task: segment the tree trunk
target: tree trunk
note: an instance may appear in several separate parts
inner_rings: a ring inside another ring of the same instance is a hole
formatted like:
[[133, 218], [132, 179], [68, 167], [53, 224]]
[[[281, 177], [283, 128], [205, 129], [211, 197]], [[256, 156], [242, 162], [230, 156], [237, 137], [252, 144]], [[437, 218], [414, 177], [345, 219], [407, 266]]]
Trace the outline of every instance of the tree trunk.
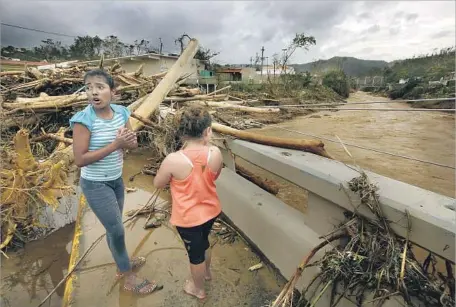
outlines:
[[312, 153], [331, 159], [333, 159], [325, 150], [323, 142], [314, 140], [292, 139], [275, 137], [257, 134], [251, 132], [234, 129], [227, 126], [216, 123], [212, 123], [212, 129], [217, 132], [224, 134], [233, 136], [237, 138], [255, 143], [277, 147], [299, 150]]
[[[164, 78], [160, 82], [151, 94], [149, 94], [145, 100], [138, 108], [135, 112], [138, 115], [144, 118], [149, 118], [150, 116], [160, 104], [165, 99], [169, 92], [177, 81], [181, 76], [186, 65], [195, 55], [197, 51], [198, 45], [198, 41], [195, 39], [191, 39], [187, 47], [176, 62], [166, 74]], [[133, 130], [137, 131], [141, 128], [142, 122], [136, 119], [132, 119], [131, 123]]]
[[274, 182], [270, 180], [261, 178], [260, 176], [256, 175], [238, 164], [235, 164], [236, 173], [248, 180], [257, 185], [266, 191], [274, 195], [278, 195], [279, 189], [278, 185]]
[[219, 108], [229, 109], [246, 112], [249, 113], [279, 113], [281, 109], [275, 108], [261, 108], [251, 107], [239, 105], [230, 104], [225, 102], [203, 101], [197, 101], [195, 102], [188, 102], [187, 105], [196, 104], [194, 103], [204, 106]]
[[73, 95], [53, 96], [42, 96], [35, 98], [18, 98], [18, 100], [22, 102], [7, 103], [3, 103], [3, 107], [10, 110], [17, 109], [49, 109], [61, 107], [73, 104], [78, 102], [85, 101], [88, 99], [86, 94], [85, 93], [81, 94]]

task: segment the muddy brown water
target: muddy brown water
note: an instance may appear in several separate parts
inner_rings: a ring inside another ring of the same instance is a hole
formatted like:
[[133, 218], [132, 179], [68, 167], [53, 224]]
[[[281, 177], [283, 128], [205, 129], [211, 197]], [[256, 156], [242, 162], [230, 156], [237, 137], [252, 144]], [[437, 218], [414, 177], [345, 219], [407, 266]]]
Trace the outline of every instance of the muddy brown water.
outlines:
[[[405, 109], [411, 107], [404, 103], [388, 103], [386, 104], [356, 105], [357, 108], [367, 108], [361, 111], [324, 111], [300, 117], [278, 124], [249, 130], [262, 134], [266, 134], [278, 137], [312, 139], [316, 138], [280, 129], [281, 128], [316, 135], [336, 140], [336, 135], [344, 142], [372, 148], [419, 159], [431, 161], [455, 167], [455, 121], [454, 114], [435, 112], [369, 111], [368, 108], [390, 108]], [[356, 163], [361, 167], [381, 175], [401, 181], [450, 197], [455, 197], [455, 180], [454, 169], [442, 167], [383, 154], [353, 147], [347, 146]], [[239, 159], [239, 162], [264, 177], [276, 181], [281, 187], [278, 197], [288, 204], [302, 211], [306, 209], [307, 196], [305, 191], [281, 178]], [[322, 140], [327, 151], [337, 160], [349, 164], [354, 163], [339, 143]], [[358, 92], [351, 95], [347, 102], [382, 101], [391, 101], [386, 98], [372, 96], [363, 92]], [[349, 104], [341, 108], [349, 108]]]
[[[325, 111], [297, 118], [280, 124], [251, 130], [280, 137], [305, 138], [309, 137], [275, 128], [275, 126], [315, 134], [334, 139], [338, 136], [345, 142], [378, 149], [454, 166], [455, 160], [455, 115], [435, 112], [386, 112], [365, 110], [367, 111]], [[38, 305], [41, 301], [55, 286], [67, 272], [70, 248], [74, 225], [68, 225], [42, 240], [30, 243], [23, 249], [10, 255], [10, 260], [2, 257], [1, 267], [0, 306], [25, 307]], [[373, 172], [451, 197], [455, 197], [455, 178], [453, 170], [355, 148], [347, 147], [360, 166]], [[278, 197], [291, 206], [305, 212], [307, 199], [306, 191], [276, 176], [242, 161], [238, 161], [263, 176], [275, 180], [281, 187]], [[129, 177], [140, 170], [147, 161], [147, 152], [141, 156], [134, 154], [127, 157], [125, 172], [125, 185], [150, 190], [152, 180], [150, 176], [138, 175], [132, 184], [128, 181]], [[220, 261], [233, 266], [239, 263], [251, 264], [257, 260], [243, 243], [220, 249]], [[324, 141], [326, 149], [335, 159], [348, 163], [353, 163], [340, 144]], [[270, 290], [270, 295], [278, 292], [281, 281], [277, 279], [268, 271], [259, 271], [262, 281], [268, 284], [260, 286]], [[352, 94], [348, 102], [388, 100], [384, 98], [374, 97], [362, 92]], [[258, 281], [251, 275], [239, 275], [236, 271], [228, 270], [236, 282], [245, 285]], [[408, 105], [401, 103], [362, 105], [367, 108], [408, 108]], [[62, 286], [45, 306], [50, 307], [61, 307]], [[230, 289], [223, 297], [240, 295], [235, 290]]]

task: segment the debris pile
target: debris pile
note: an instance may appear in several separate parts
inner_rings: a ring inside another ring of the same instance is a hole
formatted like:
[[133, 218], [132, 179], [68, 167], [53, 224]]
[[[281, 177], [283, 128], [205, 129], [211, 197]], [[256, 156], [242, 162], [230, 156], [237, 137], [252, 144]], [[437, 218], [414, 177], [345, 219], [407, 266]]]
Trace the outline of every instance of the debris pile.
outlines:
[[[412, 243], [406, 238], [399, 237], [391, 228], [388, 221], [383, 214], [378, 200], [377, 187], [370, 182], [366, 174], [362, 172], [360, 176], [352, 179], [349, 183], [350, 190], [360, 197], [361, 205], [370, 208], [376, 219], [367, 219], [356, 213], [346, 213], [348, 221], [338, 227], [334, 232], [323, 237], [324, 241], [312, 250], [298, 268], [295, 274], [271, 306], [276, 307], [289, 307], [296, 298], [293, 293], [296, 284], [306, 267], [317, 266], [321, 269], [302, 292], [298, 303], [292, 306], [315, 306], [325, 293], [330, 294], [331, 301], [329, 306], [335, 306], [347, 299], [359, 306], [363, 306], [375, 302], [374, 306], [381, 306], [388, 300], [395, 297], [400, 297], [407, 306], [438, 306], [449, 307], [455, 305], [455, 283], [452, 265], [447, 261], [446, 265], [447, 271], [445, 275], [430, 266], [432, 253], [422, 265], [416, 258], [412, 249]], [[322, 258], [312, 263], [309, 262], [319, 249], [341, 238], [346, 238], [346, 242], [325, 253]], [[374, 294], [372, 299], [368, 294]]]
[[39, 215], [38, 211], [48, 205], [55, 206], [58, 198], [69, 192], [66, 178], [73, 160], [72, 143], [72, 132], [69, 128], [69, 120], [73, 114], [87, 106], [88, 102], [84, 90], [83, 77], [86, 72], [95, 68], [103, 68], [112, 75], [117, 86], [117, 95], [115, 103], [127, 106], [132, 112], [132, 128], [138, 133], [140, 146], [148, 146], [154, 159], [142, 172], [153, 175], [166, 155], [178, 149], [181, 145], [177, 129], [180, 111], [187, 106], [196, 104], [208, 109], [214, 118], [213, 129], [217, 133], [262, 144], [306, 151], [330, 158], [322, 142], [318, 141], [274, 138], [241, 130], [286, 119], [302, 111], [288, 111], [268, 105], [268, 101], [261, 101], [252, 97], [245, 99], [230, 95], [230, 85], [210, 93], [204, 93], [198, 88], [183, 86], [188, 77], [183, 70], [186, 62], [193, 57], [197, 47], [197, 40], [192, 40], [173, 67], [169, 71], [146, 77], [141, 64], [135, 72], [126, 72], [117, 61], [111, 66], [103, 66], [103, 58], [97, 66], [77, 62], [65, 67], [57, 67], [41, 69], [27, 68], [23, 71], [12, 71], [0, 72], [0, 115], [1, 125], [0, 154], [4, 162], [0, 171], [2, 196], [1, 247], [5, 247], [16, 239], [22, 242], [28, 241], [23, 236], [22, 229], [39, 227], [37, 221], [30, 217]]

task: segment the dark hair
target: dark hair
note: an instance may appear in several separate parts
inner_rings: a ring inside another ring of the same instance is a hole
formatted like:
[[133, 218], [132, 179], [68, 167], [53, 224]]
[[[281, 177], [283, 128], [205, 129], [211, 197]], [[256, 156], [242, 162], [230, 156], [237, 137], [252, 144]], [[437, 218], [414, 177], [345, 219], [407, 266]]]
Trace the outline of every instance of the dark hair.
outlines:
[[84, 83], [85, 83], [87, 78], [92, 77], [96, 77], [98, 76], [104, 78], [110, 89], [114, 89], [115, 87], [114, 81], [111, 75], [102, 69], [95, 69], [88, 71], [84, 76]]
[[202, 107], [198, 106], [193, 106], [184, 109], [180, 115], [179, 122], [179, 134], [183, 137], [199, 138], [202, 137], [204, 130], [211, 126], [212, 120], [211, 116], [207, 110]]

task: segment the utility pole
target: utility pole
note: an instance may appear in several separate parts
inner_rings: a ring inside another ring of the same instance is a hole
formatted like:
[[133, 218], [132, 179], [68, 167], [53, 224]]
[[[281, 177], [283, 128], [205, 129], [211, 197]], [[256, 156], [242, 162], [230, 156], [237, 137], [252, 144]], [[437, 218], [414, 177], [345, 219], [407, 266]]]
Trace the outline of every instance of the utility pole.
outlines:
[[163, 46], [162, 40], [163, 39], [159, 38], [160, 42], [160, 47], [159, 52], [160, 56], [162, 54], [162, 50]]
[[250, 66], [253, 67], [253, 58], [251, 55], [250, 60]]
[[261, 51], [261, 78], [263, 75], [263, 69], [264, 53], [264, 46], [262, 46]]

